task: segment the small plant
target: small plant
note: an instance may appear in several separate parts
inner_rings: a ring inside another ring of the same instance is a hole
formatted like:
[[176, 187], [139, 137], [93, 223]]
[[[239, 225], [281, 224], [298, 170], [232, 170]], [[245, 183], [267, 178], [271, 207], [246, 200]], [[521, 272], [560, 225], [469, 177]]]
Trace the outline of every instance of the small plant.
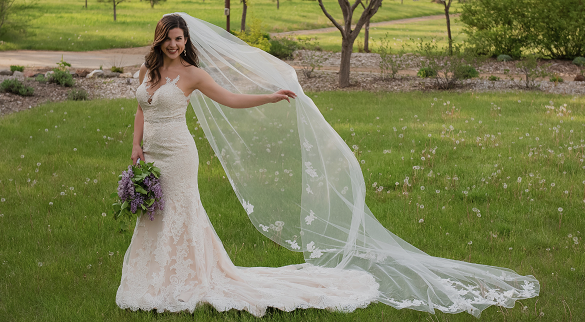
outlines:
[[510, 56], [505, 54], [502, 54], [497, 56], [497, 61], [502, 62], [512, 61], [514, 59]]
[[123, 67], [120, 67], [112, 66], [111, 69], [112, 72], [122, 73], [124, 72]]
[[249, 45], [260, 49], [267, 52], [270, 52], [271, 43], [269, 37], [261, 31], [262, 26], [261, 24], [261, 20], [256, 18], [251, 20], [253, 21], [249, 24], [249, 28], [245, 31], [239, 32], [235, 30], [234, 34]]
[[456, 77], [459, 79], [469, 79], [479, 77], [479, 72], [473, 66], [467, 65], [460, 65], [462, 66], [458, 66], [455, 72], [456, 72]]
[[298, 38], [301, 45], [305, 50], [302, 54], [301, 63], [303, 75], [307, 78], [312, 78], [315, 68], [319, 69], [323, 67], [323, 63], [328, 60], [331, 55], [330, 53], [322, 51], [317, 42], [312, 42], [310, 38]]
[[10, 71], [14, 72], [15, 71], [23, 72], [24, 70], [24, 66], [16, 65], [11, 65], [10, 67]]
[[380, 56], [380, 63], [379, 65], [382, 79], [386, 79], [389, 74], [393, 79], [400, 69], [408, 68], [408, 63], [404, 61], [403, 57], [405, 52], [404, 49], [404, 44], [402, 50], [393, 55], [392, 50], [390, 46], [390, 37], [388, 33], [380, 41], [379, 49], [378, 49]]
[[493, 82], [501, 80], [500, 79], [500, 77], [492, 75], [491, 74], [488, 78], [488, 80]]
[[67, 67], [71, 67], [71, 64], [63, 60], [63, 54], [61, 60], [61, 61], [55, 64], [59, 65], [58, 66], [57, 70], [58, 69], [63, 71], [67, 70]]
[[48, 82], [53, 83], [55, 83], [61, 86], [70, 87], [72, 87], [74, 84], [73, 78], [71, 74], [67, 71], [56, 68], [56, 69], [53, 70], [53, 74], [50, 74], [48, 78]]
[[71, 89], [68, 94], [68, 99], [71, 100], [78, 101], [82, 101], [89, 100], [88, 95], [88, 93], [83, 89]]
[[525, 59], [517, 63], [516, 66], [518, 68], [524, 73], [525, 77], [525, 88], [533, 88], [537, 87], [536, 82], [535, 82], [537, 78], [541, 78], [545, 77], [549, 75], [544, 69], [538, 66], [538, 62], [536, 56], [530, 55]]
[[33, 96], [34, 94], [34, 88], [27, 86], [23, 84], [19, 81], [15, 79], [8, 79], [0, 83], [0, 90], [22, 96]]
[[555, 75], [553, 75], [549, 80], [551, 81], [549, 82], [560, 83], [564, 82], [564, 79], [559, 76]]
[[42, 83], [47, 83], [48, 79], [42, 74], [38, 74], [35, 78], [36, 81]]
[[585, 67], [585, 57], [577, 57], [573, 60], [573, 64], [574, 64], [580, 67]]
[[418, 70], [417, 75], [418, 76], [422, 78], [427, 78], [437, 76], [437, 71], [433, 69], [430, 67], [424, 67]]
[[290, 38], [277, 38], [270, 40], [270, 51], [269, 53], [276, 57], [280, 59], [285, 59], [292, 58], [293, 52], [299, 48], [298, 42]]

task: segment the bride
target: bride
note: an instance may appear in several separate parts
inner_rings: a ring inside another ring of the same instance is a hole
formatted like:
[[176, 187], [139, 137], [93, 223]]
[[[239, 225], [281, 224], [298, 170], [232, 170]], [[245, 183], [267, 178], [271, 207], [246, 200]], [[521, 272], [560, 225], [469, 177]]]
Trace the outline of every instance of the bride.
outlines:
[[[399, 309], [406, 308], [434, 313], [435, 309], [450, 313], [467, 312], [479, 317], [482, 310], [492, 305], [513, 307], [516, 300], [538, 296], [540, 283], [533, 277], [520, 275], [508, 269], [469, 263], [429, 256], [390, 232], [377, 221], [365, 203], [365, 185], [359, 164], [345, 143], [324, 119], [312, 101], [303, 92], [291, 67], [267, 53], [247, 45], [220, 28], [183, 13], [165, 15], [157, 24], [152, 48], [140, 70], [132, 160], [142, 159], [160, 168], [165, 207], [156, 213], [153, 222], [146, 215], [138, 218], [132, 239], [124, 258], [121, 281], [115, 300], [120, 308], [177, 312], [186, 310], [192, 313], [199, 303], [209, 303], [219, 311], [245, 310], [256, 316], [263, 316], [268, 306], [288, 312], [298, 308], [318, 308], [348, 312], [375, 302], [381, 302]], [[189, 102], [246, 213], [259, 231], [275, 242], [293, 251], [304, 251], [306, 264], [275, 268], [259, 267], [248, 268], [234, 267], [201, 204], [197, 181], [198, 157], [195, 143], [187, 127], [185, 115]]]

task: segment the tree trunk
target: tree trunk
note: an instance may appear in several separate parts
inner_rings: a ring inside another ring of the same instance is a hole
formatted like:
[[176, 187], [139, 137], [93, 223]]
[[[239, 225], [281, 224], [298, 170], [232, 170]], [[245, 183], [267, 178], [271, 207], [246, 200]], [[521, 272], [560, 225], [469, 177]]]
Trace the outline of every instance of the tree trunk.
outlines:
[[150, 0], [151, 9], [152, 8], [154, 8], [154, 0]]
[[246, 19], [247, 11], [247, 5], [246, 0], [243, 0], [243, 8], [241, 22], [241, 31], [244, 32], [245, 30]]
[[279, 0], [277, 0], [277, 11], [279, 8]]
[[225, 0], [225, 9], [227, 13], [226, 16], [226, 31], [230, 32], [230, 11], [229, 13], [230, 7], [230, 0]]
[[114, 16], [114, 21], [116, 21], [116, 0], [113, 0], [113, 4]]
[[85, 7], [87, 10], [87, 0], [85, 0]]
[[370, 19], [368, 19], [365, 24], [364, 29], [365, 27], [364, 36], [365, 36], [364, 41], [364, 52], [368, 53], [370, 52], [369, 47], [369, 31]]
[[445, 2], [443, 2], [445, 7], [445, 12], [447, 28], [448, 33], [449, 45], [449, 55], [453, 55], [452, 43], [452, 39], [450, 25], [450, 20], [449, 11], [451, 3], [451, 0], [448, 0], [449, 2], [447, 5], [447, 0], [445, 0]]
[[355, 39], [343, 37], [342, 40], [342, 50], [340, 66], [339, 75], [339, 84], [342, 88], [350, 86], [349, 78], [350, 74], [350, 62], [351, 56], [353, 49], [353, 40]]

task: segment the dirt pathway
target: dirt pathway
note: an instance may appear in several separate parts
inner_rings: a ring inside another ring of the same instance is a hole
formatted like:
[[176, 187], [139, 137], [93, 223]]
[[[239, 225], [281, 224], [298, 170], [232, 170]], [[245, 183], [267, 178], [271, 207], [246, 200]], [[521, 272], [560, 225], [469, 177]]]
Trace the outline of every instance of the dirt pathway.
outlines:
[[[400, 24], [418, 22], [441, 19], [445, 19], [445, 15], [433, 15], [431, 16], [427, 16], [411, 18], [399, 19], [395, 20], [372, 23], [370, 23], [370, 27], [387, 26], [389, 25]], [[288, 32], [272, 33], [269, 35], [272, 37], [294, 36], [303, 35], [309, 35], [314, 34], [332, 32], [339, 30], [335, 27], [330, 27], [326, 28], [305, 30], [290, 31]], [[451, 18], [455, 18], [459, 15], [451, 15]], [[355, 24], [351, 27], [354, 28]]]

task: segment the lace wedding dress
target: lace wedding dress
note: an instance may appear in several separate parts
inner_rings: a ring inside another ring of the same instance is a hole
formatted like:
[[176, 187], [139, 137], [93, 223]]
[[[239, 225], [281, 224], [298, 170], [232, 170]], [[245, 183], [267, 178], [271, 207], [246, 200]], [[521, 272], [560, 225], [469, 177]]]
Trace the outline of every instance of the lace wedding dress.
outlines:
[[174, 80], [169, 79], [150, 96], [146, 80], [137, 88], [136, 97], [144, 113], [143, 149], [146, 162], [153, 162], [161, 171], [161, 182], [165, 203], [164, 211], [158, 211], [153, 222], [145, 215], [138, 218], [132, 239], [124, 258], [121, 283], [117, 291], [116, 302], [120, 308], [177, 312], [186, 310], [192, 313], [199, 303], [209, 303], [219, 311], [225, 311], [230, 309], [245, 310], [256, 316], [263, 316], [268, 306], [288, 311], [300, 308], [318, 308], [349, 312], [366, 306], [379, 296], [378, 284], [368, 272], [319, 267], [308, 264], [271, 268], [264, 267], [246, 268], [234, 266], [215, 232], [201, 203], [197, 182], [198, 156], [195, 143], [187, 127], [185, 115], [189, 99], [176, 84], [181, 80], [178, 75]]

